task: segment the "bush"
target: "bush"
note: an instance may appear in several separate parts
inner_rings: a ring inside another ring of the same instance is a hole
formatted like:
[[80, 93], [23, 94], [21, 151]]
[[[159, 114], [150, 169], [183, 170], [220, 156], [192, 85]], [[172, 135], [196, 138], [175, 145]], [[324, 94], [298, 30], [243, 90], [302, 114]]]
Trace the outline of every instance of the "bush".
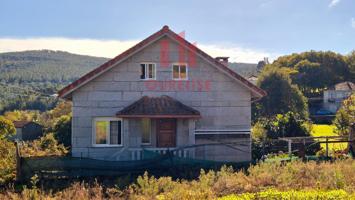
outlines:
[[336, 132], [340, 135], [348, 135], [350, 132], [351, 126], [354, 122], [355, 124], [355, 94], [352, 94], [348, 99], [344, 100], [340, 109], [337, 111], [335, 120], [333, 122], [336, 127]]
[[323, 200], [346, 199], [354, 199], [355, 197], [355, 193], [351, 194], [349, 194], [343, 190], [320, 191], [316, 190], [304, 191], [297, 191], [293, 190], [287, 191], [279, 191], [272, 189], [256, 193], [246, 193], [239, 195], [232, 194], [218, 199], [219, 200], [255, 200], [259, 199], [280, 200], [286, 200], [290, 199], [295, 200], [302, 200], [306, 199], [311, 200], [317, 200], [321, 199]]
[[62, 144], [66, 147], [70, 147], [71, 145], [71, 117], [67, 115], [62, 115], [56, 123], [54, 127], [54, 136], [58, 142], [58, 143]]
[[[283, 151], [287, 150], [287, 146], [286, 142], [282, 141], [275, 141], [271, 139], [277, 139], [283, 137], [295, 137], [310, 136], [311, 128], [311, 124], [307, 121], [301, 118], [299, 115], [292, 112], [287, 112], [285, 115], [279, 114], [271, 118], [263, 118], [258, 120], [254, 125], [252, 129], [252, 155], [253, 159], [259, 159], [265, 154], [274, 152]], [[307, 150], [307, 153], [314, 154], [320, 150], [320, 144], [310, 146]]]
[[0, 139], [0, 184], [3, 184], [7, 182], [11, 181], [15, 178], [16, 164], [16, 154], [15, 145], [11, 142], [4, 139]]
[[136, 183], [123, 190], [116, 188], [105, 188], [97, 183], [91, 185], [83, 183], [75, 183], [71, 186], [63, 190], [55, 192], [51, 190], [44, 191], [34, 187], [33, 189], [25, 189], [17, 193], [13, 190], [9, 190], [0, 194], [0, 199], [78, 199], [142, 199], [217, 199], [218, 197], [233, 198], [245, 197], [245, 199], [252, 199], [257, 196], [260, 199], [296, 199], [300, 196], [305, 195], [306, 199], [311, 199], [317, 197], [322, 198], [326, 196], [337, 198], [354, 197], [355, 189], [355, 161], [350, 159], [331, 162], [320, 162], [322, 163], [310, 162], [305, 163], [298, 161], [282, 164], [278, 162], [272, 163], [261, 163], [251, 167], [247, 170], [234, 171], [231, 167], [224, 167], [219, 171], [210, 171], [206, 172], [202, 170], [198, 179], [189, 181], [185, 180], [174, 180], [170, 177], [163, 177], [157, 178], [150, 176], [146, 173], [142, 176], [138, 178]]
[[10, 137], [14, 135], [16, 131], [16, 130], [13, 123], [9, 120], [5, 118], [2, 116], [0, 116], [0, 139], [5, 139]]
[[54, 137], [53, 133], [50, 133], [36, 140], [27, 142], [23, 142], [20, 149], [22, 157], [23, 156], [50, 156], [55, 155], [60, 156], [65, 155], [69, 152], [68, 151], [63, 145], [64, 144], [58, 144], [57, 140]]

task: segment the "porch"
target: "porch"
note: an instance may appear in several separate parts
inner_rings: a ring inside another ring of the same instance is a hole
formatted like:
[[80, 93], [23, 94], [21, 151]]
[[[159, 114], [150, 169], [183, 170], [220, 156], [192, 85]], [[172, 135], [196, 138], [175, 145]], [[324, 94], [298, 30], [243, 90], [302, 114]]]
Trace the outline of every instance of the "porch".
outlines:
[[152, 97], [145, 96], [118, 112], [116, 116], [123, 119], [128, 125], [125, 131], [128, 139], [126, 143], [128, 147], [127, 151], [131, 160], [142, 160], [147, 159], [148, 153], [150, 156], [163, 155], [170, 153], [175, 156], [186, 158], [193, 157], [193, 152], [188, 149], [182, 149], [181, 146], [191, 145], [195, 144], [194, 136], [195, 122], [196, 119], [200, 118], [200, 112], [168, 96], [164, 96]]

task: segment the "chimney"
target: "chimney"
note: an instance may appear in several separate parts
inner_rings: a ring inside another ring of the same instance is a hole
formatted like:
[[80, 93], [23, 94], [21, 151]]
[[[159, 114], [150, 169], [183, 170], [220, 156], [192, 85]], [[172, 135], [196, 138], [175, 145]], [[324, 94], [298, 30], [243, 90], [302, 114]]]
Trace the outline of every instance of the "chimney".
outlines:
[[227, 66], [228, 66], [228, 61], [229, 57], [217, 57], [214, 59], [221, 63]]
[[264, 60], [265, 64], [270, 64], [269, 61], [268, 57], [264, 57]]

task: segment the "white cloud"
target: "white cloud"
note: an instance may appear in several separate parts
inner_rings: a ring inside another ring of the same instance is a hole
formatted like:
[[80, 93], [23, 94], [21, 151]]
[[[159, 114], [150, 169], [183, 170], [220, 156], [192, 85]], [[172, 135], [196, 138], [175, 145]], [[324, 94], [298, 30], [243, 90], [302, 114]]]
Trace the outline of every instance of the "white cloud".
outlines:
[[[0, 38], [0, 52], [7, 52], [31, 50], [40, 50], [44, 49], [65, 51], [78, 54], [95, 56], [112, 58], [131, 47], [140, 41], [132, 40], [125, 41], [115, 40], [105, 40], [83, 39], [59, 38], [28, 38], [24, 39], [14, 38]], [[271, 61], [276, 58], [279, 54], [265, 52], [265, 51], [251, 49], [238, 47], [234, 45], [226, 47], [225, 45], [198, 44], [198, 47], [205, 51], [212, 56], [230, 56], [230, 61], [239, 62], [244, 62], [255, 63], [263, 59], [263, 57], [269, 57]]]
[[351, 24], [352, 28], [354, 28], [355, 30], [355, 18], [351, 18]]
[[221, 56], [230, 56], [229, 60], [235, 62], [257, 63], [257, 62], [261, 60], [265, 57], [269, 57], [270, 62], [271, 61], [275, 59], [280, 55], [275, 53], [270, 53], [260, 50], [251, 49], [238, 47], [229, 46], [225, 47], [221, 45], [206, 45], [202, 44], [197, 46], [200, 48], [210, 55], [214, 57]]
[[339, 0], [331, 0], [331, 1], [328, 6], [330, 8], [335, 6], [341, 1]]
[[29, 50], [40, 50], [44, 49], [55, 50], [67, 51], [73, 53], [85, 55], [97, 56], [102, 57], [107, 57], [111, 58], [122, 52], [135, 44], [138, 41], [130, 41], [108, 40], [79, 39], [61, 38], [29, 38], [25, 39], [9, 38], [0, 38], [0, 52], [22, 51]]

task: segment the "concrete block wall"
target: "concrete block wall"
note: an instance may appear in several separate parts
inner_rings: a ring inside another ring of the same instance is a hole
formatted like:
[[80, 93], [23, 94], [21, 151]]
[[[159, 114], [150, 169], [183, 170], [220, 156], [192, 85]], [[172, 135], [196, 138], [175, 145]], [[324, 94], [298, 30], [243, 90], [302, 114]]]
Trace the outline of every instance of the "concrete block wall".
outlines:
[[[250, 129], [251, 113], [250, 107], [251, 101], [251, 96], [250, 91], [227, 75], [219, 71], [213, 66], [200, 57], [196, 57], [196, 66], [190, 66], [188, 69], [188, 81], [172, 81], [172, 66], [164, 67], [160, 65], [160, 43], [157, 41], [143, 50], [137, 53], [80, 88], [73, 93], [73, 156], [87, 154], [100, 156], [114, 152], [131, 145], [130, 142], [137, 144], [139, 135], [134, 139], [126, 139], [124, 142], [125, 147], [119, 148], [98, 148], [92, 147], [92, 120], [96, 117], [114, 117], [117, 112], [145, 95], [152, 96], [168, 95], [200, 111], [202, 118], [196, 122], [196, 129], [212, 129], [216, 130], [225, 129]], [[149, 87], [148, 81], [140, 80], [140, 62], [155, 62], [157, 71], [156, 75], [158, 84], [154, 87]], [[179, 62], [179, 57], [178, 44], [171, 40], [169, 44], [170, 50], [169, 55], [170, 63], [175, 63]], [[178, 144], [182, 144], [189, 140], [182, 138], [177, 138]], [[134, 129], [134, 125], [125, 129], [125, 137], [129, 138], [128, 133], [130, 128]], [[163, 87], [164, 84], [170, 84], [175, 83], [174, 87]], [[187, 139], [189, 130], [184, 129], [180, 132], [187, 134]], [[192, 81], [195, 81], [195, 88], [191, 89]], [[198, 80], [202, 88], [196, 87]], [[188, 50], [185, 54], [188, 61]], [[186, 84], [190, 84], [190, 88], [187, 89]], [[180, 121], [178, 123], [184, 124], [184, 122]], [[127, 126], [131, 124], [127, 122]]]

